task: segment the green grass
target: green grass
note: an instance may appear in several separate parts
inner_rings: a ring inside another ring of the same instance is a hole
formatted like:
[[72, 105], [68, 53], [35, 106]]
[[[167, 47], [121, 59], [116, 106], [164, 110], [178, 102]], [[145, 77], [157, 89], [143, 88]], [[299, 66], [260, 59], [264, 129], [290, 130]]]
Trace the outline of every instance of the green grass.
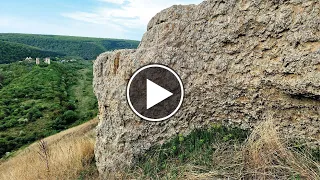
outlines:
[[[98, 103], [96, 98], [93, 94], [93, 85], [92, 87], [93, 73], [92, 62], [88, 61], [82, 61], [83, 65], [90, 68], [79, 69], [76, 73], [78, 78], [76, 85], [72, 86], [69, 90], [70, 97], [70, 101], [76, 102], [78, 111], [77, 112], [78, 115], [84, 120], [91, 118], [97, 114], [98, 112], [97, 103]], [[78, 121], [79, 124], [82, 121]]]
[[[278, 137], [269, 137], [271, 131], [278, 131], [274, 129], [266, 130], [267, 126], [264, 126], [257, 131], [249, 131], [236, 128], [226, 127], [219, 124], [213, 124], [209, 129], [199, 129], [192, 131], [188, 136], [177, 135], [162, 145], [155, 146], [139, 157], [135, 165], [119, 175], [113, 175], [117, 178], [130, 179], [228, 179], [273, 179], [277, 177], [280, 179], [289, 179], [296, 180], [310, 178], [320, 177], [319, 170], [320, 165], [319, 152], [319, 146], [313, 147], [306, 146], [306, 143], [295, 140], [288, 144], [285, 142], [279, 146]], [[271, 138], [271, 142], [265, 139], [265, 137]], [[270, 161], [263, 161], [267, 159], [273, 159]], [[260, 172], [261, 168], [266, 171]], [[268, 143], [275, 144], [274, 147]], [[284, 149], [280, 149], [283, 145]]]
[[188, 164], [194, 166], [205, 167], [199, 171], [202, 172], [209, 171], [214, 164], [212, 156], [218, 145], [222, 143], [233, 144], [233, 145], [240, 144], [248, 137], [248, 131], [243, 130], [236, 128], [228, 128], [214, 123], [209, 129], [195, 130], [186, 136], [178, 135], [168, 142], [160, 146], [156, 146], [140, 157], [136, 166], [128, 171], [128, 174], [135, 176], [139, 174], [138, 176], [143, 179], [177, 179], [180, 175], [181, 167]]

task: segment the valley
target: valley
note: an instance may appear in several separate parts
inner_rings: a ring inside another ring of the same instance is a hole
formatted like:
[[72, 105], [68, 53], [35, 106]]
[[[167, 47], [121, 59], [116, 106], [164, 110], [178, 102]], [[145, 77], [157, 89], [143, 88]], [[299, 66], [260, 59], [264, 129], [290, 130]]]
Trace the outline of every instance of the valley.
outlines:
[[10, 156], [10, 152], [26, 145], [40, 139], [56, 133], [60, 131], [79, 124], [91, 119], [97, 115], [97, 101], [93, 93], [92, 86], [92, 61], [86, 61], [82, 60], [78, 61], [65, 63], [53, 62], [49, 65], [45, 64], [36, 65], [33, 63], [23, 62], [0, 65], [0, 74], [1, 78], [0, 97], [0, 156]]
[[[93, 93], [92, 81], [93, 77], [93, 60], [102, 52], [118, 49], [129, 48], [137, 48], [139, 41], [116, 39], [65, 36], [1, 33], [0, 35], [0, 157], [5, 158], [12, 156], [13, 152], [36, 141], [87, 121], [95, 117], [98, 111], [96, 98]], [[51, 63], [46, 63], [42, 61], [49, 56]]]

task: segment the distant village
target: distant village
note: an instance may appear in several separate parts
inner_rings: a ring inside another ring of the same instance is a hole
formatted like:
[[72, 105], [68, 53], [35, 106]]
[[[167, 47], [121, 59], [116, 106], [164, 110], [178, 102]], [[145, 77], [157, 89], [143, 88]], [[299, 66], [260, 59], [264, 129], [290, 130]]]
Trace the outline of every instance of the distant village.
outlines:
[[[46, 64], [50, 64], [51, 62], [51, 61], [50, 57], [46, 57], [48, 58], [44, 58], [44, 63]], [[29, 57], [28, 57], [24, 60], [28, 62], [33, 62], [33, 58]], [[35, 61], [35, 62], [38, 66], [40, 63], [40, 58], [36, 58]]]
[[[50, 65], [51, 61], [50, 57], [47, 57], [42, 59], [44, 63]], [[56, 61], [60, 63], [73, 62], [78, 61], [74, 59], [70, 59], [72, 60], [62, 60]], [[24, 61], [27, 62], [31, 63], [34, 62], [34, 59], [31, 57], [26, 57]], [[35, 61], [36, 65], [39, 65], [41, 62], [41, 58], [35, 58]], [[22, 61], [21, 61], [19, 62], [24, 62]]]

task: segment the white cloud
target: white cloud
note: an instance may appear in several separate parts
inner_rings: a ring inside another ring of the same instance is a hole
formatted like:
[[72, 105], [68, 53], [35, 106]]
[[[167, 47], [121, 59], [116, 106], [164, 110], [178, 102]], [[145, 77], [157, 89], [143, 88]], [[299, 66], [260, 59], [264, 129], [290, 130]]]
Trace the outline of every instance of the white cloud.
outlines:
[[123, 31], [128, 31], [131, 29], [140, 29], [141, 36], [151, 18], [155, 15], [162, 10], [171, 6], [175, 4], [197, 4], [203, 1], [201, 0], [190, 0], [186, 1], [178, 0], [125, 0], [98, 0], [110, 3], [119, 4], [113, 8], [109, 7], [101, 7], [85, 12], [73, 12], [63, 13], [62, 15], [69, 18], [80, 21], [96, 24], [104, 25], [108, 25]]
[[10, 16], [2, 15], [0, 13], [0, 32], [17, 33], [50, 34], [78, 36], [99, 37], [117, 38], [141, 40], [142, 35], [146, 30], [147, 24], [154, 15], [162, 10], [175, 4], [198, 4], [203, 0], [185, 0], [187, 1], [179, 0], [91, 0], [96, 2], [99, 1], [99, 7], [85, 11], [65, 12], [61, 15], [68, 18], [49, 16], [47, 18], [37, 17], [26, 17], [16, 14]]

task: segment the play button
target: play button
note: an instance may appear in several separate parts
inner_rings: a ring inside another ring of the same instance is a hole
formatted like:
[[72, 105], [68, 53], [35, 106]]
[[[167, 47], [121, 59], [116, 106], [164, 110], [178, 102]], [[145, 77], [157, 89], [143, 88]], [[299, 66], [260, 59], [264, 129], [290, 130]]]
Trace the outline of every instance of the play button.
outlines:
[[173, 95], [174, 94], [170, 92], [158, 85], [148, 79], [147, 80], [147, 109], [149, 109], [155, 105], [161, 102], [169, 97]]
[[132, 76], [129, 81], [127, 88], [127, 96], [128, 104], [135, 114], [144, 119], [150, 121], [160, 121], [165, 120], [173, 116], [179, 109], [183, 101], [184, 91], [182, 83], [179, 77], [173, 70], [166, 66], [158, 64], [152, 64], [143, 67], [137, 70]]

